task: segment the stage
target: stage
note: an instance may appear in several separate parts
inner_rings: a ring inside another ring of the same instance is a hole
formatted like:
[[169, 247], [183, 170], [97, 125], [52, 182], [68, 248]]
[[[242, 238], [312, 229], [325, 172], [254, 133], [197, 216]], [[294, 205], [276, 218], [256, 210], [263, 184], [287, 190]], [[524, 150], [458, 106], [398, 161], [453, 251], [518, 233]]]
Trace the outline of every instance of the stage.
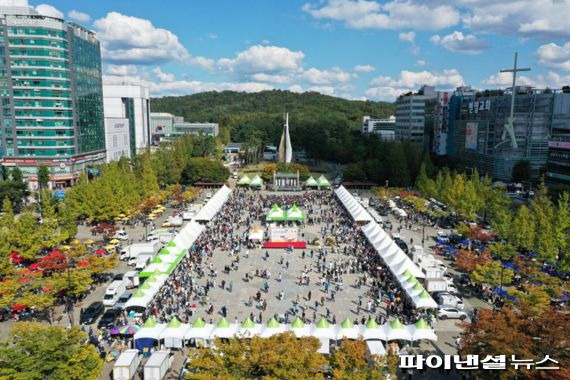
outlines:
[[263, 244], [263, 248], [268, 248], [268, 249], [272, 248], [283, 249], [291, 247], [295, 249], [306, 249], [307, 245], [305, 242], [304, 242], [294, 241], [296, 242], [266, 242]]

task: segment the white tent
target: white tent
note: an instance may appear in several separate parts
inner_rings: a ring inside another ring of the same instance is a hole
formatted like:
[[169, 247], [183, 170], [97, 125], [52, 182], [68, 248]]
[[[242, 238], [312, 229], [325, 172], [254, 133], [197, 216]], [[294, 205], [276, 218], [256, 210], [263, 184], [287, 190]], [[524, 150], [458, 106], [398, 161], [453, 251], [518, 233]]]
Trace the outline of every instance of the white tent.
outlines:
[[335, 190], [335, 193], [343, 205], [347, 210], [355, 222], [363, 223], [366, 222], [370, 222], [373, 220], [372, 216], [368, 213], [360, 203], [356, 201], [352, 195], [341, 185], [339, 188]]
[[215, 327], [213, 324], [209, 324], [205, 323], [202, 319], [198, 319], [198, 320], [194, 322], [184, 336], [185, 340], [195, 339], [199, 339], [206, 340], [210, 339], [213, 331]]
[[371, 318], [365, 325], [359, 325], [360, 336], [361, 334], [365, 340], [372, 339], [377, 339], [386, 340], [386, 334], [382, 326], [380, 326]]
[[247, 318], [239, 327], [237, 331], [237, 336], [245, 338], [251, 338], [254, 336], [258, 336], [262, 333], [261, 332], [264, 327], [262, 324], [257, 324], [253, 322], [250, 318]]
[[268, 321], [266, 325], [262, 330], [260, 334], [260, 337], [265, 338], [267, 338], [280, 333], [287, 331], [287, 326], [279, 323], [276, 319], [273, 318]]
[[297, 317], [289, 326], [288, 324], [288, 330], [292, 331], [298, 339], [299, 338], [304, 337], [311, 336], [311, 334], [310, 327], [305, 325], [301, 320], [301, 319]]
[[229, 323], [226, 318], [222, 318], [216, 325], [212, 333], [212, 338], [230, 338], [236, 336], [237, 332], [241, 325], [234, 323]]
[[404, 340], [411, 341], [412, 337], [409, 330], [397, 319], [383, 325], [384, 330], [386, 334], [386, 341], [395, 340]]
[[358, 326], [354, 326], [352, 322], [347, 318], [340, 324], [335, 326], [336, 336], [336, 340], [345, 339], [358, 339], [360, 332]]
[[186, 334], [190, 329], [190, 325], [182, 323], [175, 317], [167, 324], [165, 329], [160, 333], [159, 339], [164, 341], [165, 347], [170, 348], [182, 348], [184, 345], [184, 338]]
[[229, 197], [231, 190], [225, 185], [216, 192], [216, 193], [208, 202], [198, 213], [193, 220], [200, 221], [209, 221], [213, 219], [213, 218], [222, 207]]
[[411, 334], [414, 341], [419, 340], [426, 340], [437, 341], [437, 337], [434, 330], [422, 319], [420, 319], [413, 325], [408, 325], [407, 328]]
[[312, 325], [310, 330], [311, 336], [321, 339], [336, 339], [337, 333], [335, 327], [330, 325], [326, 319], [322, 318], [316, 323]]
[[386, 355], [386, 350], [383, 343], [379, 340], [368, 340], [366, 341], [368, 352], [372, 355], [381, 356]]
[[264, 232], [261, 226], [254, 226], [249, 232], [248, 240], [262, 242], [264, 238]]

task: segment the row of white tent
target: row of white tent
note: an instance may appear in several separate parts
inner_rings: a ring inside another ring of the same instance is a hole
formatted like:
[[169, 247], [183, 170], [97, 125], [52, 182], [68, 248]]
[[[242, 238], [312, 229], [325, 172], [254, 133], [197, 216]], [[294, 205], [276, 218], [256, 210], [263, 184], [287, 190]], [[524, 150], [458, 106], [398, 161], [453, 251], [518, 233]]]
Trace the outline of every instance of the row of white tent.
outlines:
[[353, 196], [353, 195], [342, 186], [334, 191], [343, 205], [351, 215], [355, 222], [368, 222], [362, 228], [363, 232], [389, 269], [398, 280], [402, 288], [414, 304], [416, 308], [437, 308], [437, 304], [419, 282], [417, 278], [425, 278], [425, 274], [422, 271], [401, 249], [383, 229], [374, 221], [372, 217], [364, 208]]
[[360, 223], [367, 223], [373, 221], [373, 218], [357, 200], [353, 196], [345, 187], [341, 185], [341, 186], [334, 191], [336, 195], [343, 205], [347, 210], [355, 222]]
[[310, 337], [332, 340], [350, 339], [381, 340], [385, 341], [400, 340], [410, 341], [425, 340], [437, 341], [437, 337], [434, 331], [424, 320], [420, 320], [414, 324], [404, 325], [399, 320], [393, 320], [383, 325], [377, 325], [375, 321], [371, 320], [365, 325], [355, 325], [347, 319], [343, 323], [334, 325], [323, 319], [314, 324], [305, 324], [298, 318], [290, 324], [282, 324], [271, 318], [266, 325], [254, 323], [248, 318], [242, 323], [230, 323], [224, 318], [216, 324], [209, 324], [200, 319], [191, 324], [180, 323], [175, 317], [167, 324], [158, 324], [150, 317], [145, 323], [134, 335], [135, 345], [139, 349], [143, 346], [151, 346], [154, 341], [163, 341], [166, 348], [182, 348], [186, 342], [192, 339], [205, 340], [212, 340], [216, 338], [251, 338], [255, 336], [266, 338], [288, 331], [293, 332], [297, 338]]
[[419, 278], [425, 278], [425, 274], [401, 249], [384, 230], [375, 222], [371, 222], [362, 227], [362, 231], [376, 251], [378, 253], [413, 303], [416, 308], [437, 308], [437, 304], [417, 279]]
[[214, 217], [219, 211], [228, 199], [231, 193], [231, 189], [224, 184], [208, 202], [198, 213], [194, 218], [194, 220], [199, 221], [211, 221]]
[[[125, 305], [125, 309], [136, 308], [146, 308], [160, 289], [168, 277], [176, 268], [182, 259], [188, 254], [188, 251], [206, 227], [193, 220], [184, 226], [181, 230], [140, 273], [138, 277], [147, 278]], [[208, 211], [204, 213], [204, 217], [212, 212], [217, 213], [229, 197], [231, 190], [225, 186], [218, 191], [201, 210], [207, 209]]]
[[393, 200], [389, 199], [388, 201], [388, 205], [392, 212], [396, 215], [402, 218], [405, 218], [409, 215], [402, 209], [397, 207], [396, 203]]

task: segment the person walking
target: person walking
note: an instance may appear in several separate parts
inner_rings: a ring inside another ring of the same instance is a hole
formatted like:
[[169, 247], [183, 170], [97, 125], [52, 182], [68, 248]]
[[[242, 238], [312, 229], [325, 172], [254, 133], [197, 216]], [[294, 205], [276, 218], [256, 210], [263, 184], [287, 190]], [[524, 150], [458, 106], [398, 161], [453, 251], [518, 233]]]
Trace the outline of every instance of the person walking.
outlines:
[[311, 298], [311, 294], [312, 295], [311, 291], [309, 291], [307, 297], [307, 298], [310, 302]]

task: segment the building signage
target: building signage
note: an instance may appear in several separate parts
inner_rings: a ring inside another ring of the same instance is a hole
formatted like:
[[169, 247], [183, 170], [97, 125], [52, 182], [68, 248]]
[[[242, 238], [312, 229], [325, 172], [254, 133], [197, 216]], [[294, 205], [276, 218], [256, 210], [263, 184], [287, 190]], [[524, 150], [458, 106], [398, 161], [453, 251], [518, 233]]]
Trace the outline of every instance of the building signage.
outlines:
[[476, 150], [477, 148], [477, 141], [478, 123], [474, 122], [468, 122], [467, 124], [466, 122], [465, 143], [465, 148], [469, 150]]
[[285, 242], [298, 241], [298, 228], [285, 228], [275, 227], [270, 229], [270, 240], [273, 242]]
[[488, 111], [490, 110], [491, 102], [490, 100], [487, 100], [483, 101], [475, 101], [469, 102], [469, 113], [477, 113], [485, 110]]
[[570, 142], [554, 141], [549, 141], [547, 145], [551, 148], [570, 149]]

